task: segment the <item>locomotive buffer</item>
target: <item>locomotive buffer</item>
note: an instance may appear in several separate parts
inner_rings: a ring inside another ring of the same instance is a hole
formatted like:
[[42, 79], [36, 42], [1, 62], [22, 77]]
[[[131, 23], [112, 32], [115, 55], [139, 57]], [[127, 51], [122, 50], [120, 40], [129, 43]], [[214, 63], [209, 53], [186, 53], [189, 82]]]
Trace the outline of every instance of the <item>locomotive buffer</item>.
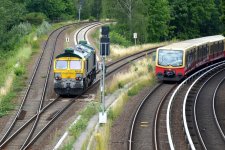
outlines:
[[110, 53], [109, 44], [110, 46], [109, 35], [109, 27], [107, 26], [103, 26], [101, 30], [100, 46], [100, 50], [101, 60], [102, 61], [101, 66], [101, 81], [100, 85], [101, 95], [101, 112], [99, 112], [99, 123], [106, 123], [107, 121], [107, 113], [105, 111], [105, 94], [104, 96], [105, 92], [105, 76], [106, 70], [105, 65], [105, 61], [106, 55], [107, 57]]

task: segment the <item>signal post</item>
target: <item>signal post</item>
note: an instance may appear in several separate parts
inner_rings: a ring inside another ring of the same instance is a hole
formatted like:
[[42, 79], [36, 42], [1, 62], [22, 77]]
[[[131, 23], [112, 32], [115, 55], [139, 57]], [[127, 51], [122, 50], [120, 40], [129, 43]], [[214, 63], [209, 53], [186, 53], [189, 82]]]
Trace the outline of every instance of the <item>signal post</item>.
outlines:
[[99, 112], [99, 123], [106, 123], [107, 121], [107, 114], [105, 110], [105, 75], [106, 71], [105, 64], [106, 55], [107, 57], [110, 53], [110, 51], [109, 44], [110, 46], [109, 33], [109, 27], [107, 26], [103, 26], [101, 30], [100, 46], [100, 50], [101, 62], [101, 80], [100, 84], [101, 96], [101, 112]]

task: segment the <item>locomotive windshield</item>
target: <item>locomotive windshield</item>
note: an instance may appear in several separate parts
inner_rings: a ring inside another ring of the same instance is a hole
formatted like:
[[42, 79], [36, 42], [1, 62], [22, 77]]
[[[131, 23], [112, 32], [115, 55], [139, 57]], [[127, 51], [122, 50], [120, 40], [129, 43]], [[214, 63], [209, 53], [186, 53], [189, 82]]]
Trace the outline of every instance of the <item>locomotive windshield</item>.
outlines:
[[168, 50], [160, 49], [158, 52], [158, 65], [165, 66], [169, 66], [178, 67], [183, 65], [183, 51], [179, 50]]
[[58, 61], [57, 59], [55, 68], [58, 69], [67, 69], [67, 61], [59, 60]]
[[70, 61], [70, 69], [79, 70], [81, 69], [82, 65], [81, 61], [80, 60], [76, 60], [74, 61]]

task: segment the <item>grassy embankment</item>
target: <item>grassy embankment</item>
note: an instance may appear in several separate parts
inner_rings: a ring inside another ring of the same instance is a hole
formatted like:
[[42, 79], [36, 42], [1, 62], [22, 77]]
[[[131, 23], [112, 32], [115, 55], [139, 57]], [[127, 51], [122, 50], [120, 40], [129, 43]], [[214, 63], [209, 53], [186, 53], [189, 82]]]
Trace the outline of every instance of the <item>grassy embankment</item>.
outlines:
[[4, 116], [10, 112], [10, 110], [14, 109], [17, 101], [13, 101], [13, 100], [25, 86], [25, 81], [26, 81], [28, 77], [27, 78], [28, 73], [27, 66], [31, 60], [32, 56], [39, 52], [40, 52], [41, 47], [40, 46], [43, 41], [47, 39], [48, 35], [49, 32], [63, 25], [68, 24], [68, 22], [58, 23], [51, 26], [48, 22], [43, 22], [41, 26], [36, 27], [32, 27], [30, 33], [23, 37], [21, 37], [19, 44], [15, 45], [15, 47], [13, 50], [6, 52], [5, 51], [0, 53], [0, 71], [1, 69], [0, 76], [1, 76], [0, 81], [0, 117]]

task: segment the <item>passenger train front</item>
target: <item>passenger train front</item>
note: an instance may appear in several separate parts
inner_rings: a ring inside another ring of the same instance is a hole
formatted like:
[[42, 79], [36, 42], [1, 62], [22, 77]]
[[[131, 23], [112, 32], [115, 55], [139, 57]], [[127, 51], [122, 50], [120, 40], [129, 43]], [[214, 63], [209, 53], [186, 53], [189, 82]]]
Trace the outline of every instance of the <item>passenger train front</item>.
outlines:
[[193, 39], [180, 42], [171, 44], [167, 46], [158, 48], [156, 52], [156, 66], [155, 73], [158, 79], [164, 81], [179, 81], [185, 77], [186, 76], [192, 71], [198, 68], [203, 65], [214, 62], [214, 61], [225, 58], [224, 44], [225, 38], [221, 35], [217, 35], [215, 36], [211, 36]]

